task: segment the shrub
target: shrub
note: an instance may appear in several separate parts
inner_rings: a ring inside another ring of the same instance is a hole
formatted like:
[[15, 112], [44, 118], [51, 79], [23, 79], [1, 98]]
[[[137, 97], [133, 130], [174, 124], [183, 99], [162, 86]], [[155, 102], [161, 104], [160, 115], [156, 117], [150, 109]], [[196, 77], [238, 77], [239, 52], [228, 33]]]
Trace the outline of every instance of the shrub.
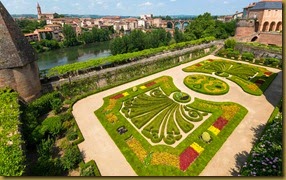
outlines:
[[209, 143], [211, 141], [211, 137], [209, 133], [207, 132], [203, 132], [202, 136], [201, 136], [203, 141], [207, 143]]
[[254, 58], [254, 54], [250, 52], [246, 52], [242, 53], [242, 55], [241, 59], [243, 60], [247, 60], [252, 61]]
[[72, 147], [66, 150], [63, 157], [61, 159], [62, 164], [64, 168], [65, 169], [70, 170], [75, 169], [78, 164], [82, 161], [82, 155], [77, 146], [72, 146]]
[[73, 128], [70, 128], [67, 133], [66, 136], [69, 141], [72, 141], [77, 139], [78, 138], [78, 134], [77, 131], [74, 131]]
[[80, 166], [80, 176], [101, 176], [101, 175], [96, 164], [94, 160], [90, 161], [89, 162], [84, 164], [85, 163], [81, 163]]
[[138, 90], [138, 88], [137, 87], [133, 87], [133, 92], [139, 91]]
[[52, 135], [53, 136], [54, 136], [58, 135], [61, 130], [62, 126], [62, 123], [60, 118], [58, 117], [51, 117], [46, 119], [45, 119], [42, 124], [42, 126], [40, 130], [41, 133], [44, 134], [48, 133]]
[[232, 38], [229, 38], [231, 39], [227, 39], [224, 43], [226, 43], [224, 45], [225, 49], [232, 48], [230, 49], [234, 49], [234, 48], [236, 44], [236, 40]]
[[57, 99], [53, 99], [50, 101], [51, 105], [52, 108], [55, 114], [56, 114], [60, 113], [62, 105], [63, 104], [61, 99], [59, 98], [55, 98]]
[[54, 143], [53, 139], [51, 139], [50, 137], [46, 140], [47, 139], [42, 139], [41, 145], [40, 143], [37, 147], [37, 152], [39, 156], [39, 158], [45, 159], [49, 159], [51, 157]]

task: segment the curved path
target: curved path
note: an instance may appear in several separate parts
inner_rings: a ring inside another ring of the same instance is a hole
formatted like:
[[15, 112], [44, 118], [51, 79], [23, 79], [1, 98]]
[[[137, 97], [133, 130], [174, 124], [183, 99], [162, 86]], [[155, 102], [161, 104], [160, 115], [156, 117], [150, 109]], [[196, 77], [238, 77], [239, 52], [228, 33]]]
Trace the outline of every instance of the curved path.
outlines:
[[205, 168], [200, 175], [203, 176], [231, 176], [232, 171], [236, 168], [236, 155], [242, 152], [247, 152], [249, 153], [252, 147], [252, 143], [255, 133], [253, 129], [265, 124], [270, 116], [275, 106], [280, 100], [282, 96], [282, 72], [279, 70], [271, 68], [266, 68], [273, 72], [281, 72], [262, 96], [253, 96], [246, 93], [236, 84], [224, 78], [216, 77], [223, 80], [229, 84], [230, 89], [228, 94], [219, 96], [213, 96], [197, 93], [191, 90], [184, 85], [183, 81], [185, 77], [191, 74], [182, 71], [183, 68], [207, 59], [223, 59], [212, 55], [211, 55], [173, 68], [144, 78], [110, 89], [88, 97], [77, 102], [73, 107], [73, 114], [84, 137], [85, 141], [79, 145], [80, 150], [84, 152], [85, 157], [85, 161], [95, 160], [102, 175], [105, 176], [136, 176], [136, 174], [102, 125], [94, 114], [94, 111], [100, 108], [103, 104], [103, 98], [112, 94], [143, 83], [162, 76], [169, 76], [173, 77], [174, 84], [181, 90], [191, 95], [191, 96], [212, 101], [223, 102], [229, 101], [238, 103], [247, 108], [249, 112], [246, 116]]

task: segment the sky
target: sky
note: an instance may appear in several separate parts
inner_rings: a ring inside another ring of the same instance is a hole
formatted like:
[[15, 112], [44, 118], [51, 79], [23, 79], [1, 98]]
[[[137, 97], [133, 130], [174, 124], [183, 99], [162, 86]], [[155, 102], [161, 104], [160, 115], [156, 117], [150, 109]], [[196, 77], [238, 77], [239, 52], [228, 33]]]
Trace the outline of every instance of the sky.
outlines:
[[260, 1], [258, 0], [0, 0], [8, 10], [10, 14], [37, 14], [36, 7], [38, 1], [42, 9], [42, 13], [47, 13], [70, 14], [93, 15], [108, 15], [131, 16], [139, 16], [145, 14], [152, 14], [156, 16], [163, 15], [198, 15], [207, 12], [211, 13], [213, 15], [232, 15], [237, 11], [241, 12], [249, 3]]

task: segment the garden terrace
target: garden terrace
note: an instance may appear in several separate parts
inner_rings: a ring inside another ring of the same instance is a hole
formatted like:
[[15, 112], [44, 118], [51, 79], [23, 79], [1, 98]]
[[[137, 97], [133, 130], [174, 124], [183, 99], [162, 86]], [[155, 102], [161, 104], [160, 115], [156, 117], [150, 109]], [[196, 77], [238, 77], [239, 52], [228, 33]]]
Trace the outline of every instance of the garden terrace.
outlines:
[[186, 48], [205, 43], [208, 43], [215, 40], [215, 38], [211, 37], [206, 37], [208, 38], [204, 38], [192, 41], [179, 43], [168, 46], [164, 46], [157, 48], [151, 49], [147, 49], [142, 51], [130, 53], [116, 55], [87, 61], [85, 62], [81, 62], [59, 66], [53, 68], [49, 70], [47, 76], [49, 77], [58, 76], [62, 77], [65, 76], [74, 75], [78, 74], [79, 71], [89, 71], [89, 69], [93, 70], [94, 69], [101, 69], [104, 64], [110, 63], [113, 65], [118, 65], [127, 63], [133, 61], [138, 60], [143, 58], [147, 58], [153, 56], [157, 54], [165, 53], [169, 51], [170, 52], [183, 49]]
[[1, 146], [0, 153], [0, 174], [3, 176], [20, 176], [24, 174], [25, 168], [24, 161], [25, 163], [25, 157], [22, 148], [23, 141], [19, 130], [20, 120], [19, 122], [20, 113], [18, 101], [18, 94], [7, 89], [0, 89], [0, 102], [1, 106], [0, 113], [0, 148]]
[[[220, 148], [224, 142], [237, 126], [247, 113], [247, 110], [239, 104], [228, 102], [215, 102], [203, 100], [197, 98], [191, 103], [180, 103], [172, 99], [174, 93], [179, 93], [180, 91], [173, 83], [172, 78], [166, 76], [158, 78], [117, 93], [104, 98], [104, 105], [99, 109], [95, 113], [98, 118], [130, 164], [138, 175], [148, 175], [155, 176], [159, 175], [168, 176], [172, 175], [182, 176], [199, 175], [200, 173]], [[212, 138], [211, 142], [205, 142], [201, 137], [204, 132], [208, 132]], [[117, 128], [124, 126], [129, 131], [119, 136], [117, 130]]]
[[210, 59], [188, 67], [183, 69], [186, 72], [198, 72], [210, 74], [214, 74], [217, 76], [223, 77], [234, 82], [240, 86], [244, 91], [250, 94], [258, 96], [262, 95], [263, 93], [268, 87], [278, 74], [269, 71], [265, 68], [253, 66], [246, 64], [240, 63], [224, 60], [214, 60]]

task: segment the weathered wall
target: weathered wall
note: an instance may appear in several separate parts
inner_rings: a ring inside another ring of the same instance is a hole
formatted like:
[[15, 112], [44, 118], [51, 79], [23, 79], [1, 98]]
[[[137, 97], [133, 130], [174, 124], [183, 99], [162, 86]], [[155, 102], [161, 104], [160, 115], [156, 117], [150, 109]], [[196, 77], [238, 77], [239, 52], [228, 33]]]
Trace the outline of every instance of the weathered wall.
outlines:
[[280, 46], [282, 46], [282, 33], [263, 33], [261, 32], [257, 40], [257, 42], [264, 44], [272, 44]]
[[258, 47], [248, 46], [243, 44], [237, 43], [235, 47], [235, 49], [241, 52], [250, 52], [254, 53], [254, 54], [256, 58], [267, 57], [272, 57], [277, 58], [282, 60], [282, 51], [281, 53], [270, 51], [270, 50], [268, 51], [264, 49], [262, 49]]
[[0, 88], [9, 87], [13, 89], [18, 92], [21, 97], [27, 102], [31, 101], [36, 98], [40, 95], [41, 87], [40, 81], [39, 78], [39, 73], [38, 68], [36, 62], [33, 62], [28, 64], [23, 67], [21, 67], [10, 69], [1, 69], [0, 72]]

